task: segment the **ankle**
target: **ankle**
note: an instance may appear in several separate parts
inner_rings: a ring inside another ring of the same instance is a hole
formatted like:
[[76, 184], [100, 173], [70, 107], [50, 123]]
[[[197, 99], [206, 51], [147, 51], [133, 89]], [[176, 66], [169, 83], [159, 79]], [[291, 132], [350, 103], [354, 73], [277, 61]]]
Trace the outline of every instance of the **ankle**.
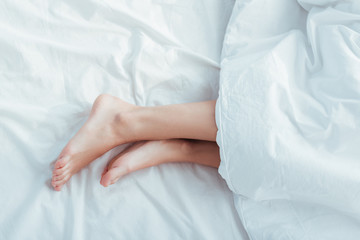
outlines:
[[191, 156], [194, 150], [193, 146], [194, 144], [194, 140], [187, 140], [183, 139], [182, 141], [182, 139], [177, 141], [179, 141], [179, 144], [181, 155], [186, 157], [187, 156]]
[[169, 149], [168, 153], [168, 157], [167, 161], [174, 162], [185, 162], [190, 158], [193, 151], [193, 145], [191, 141], [192, 140], [178, 139], [171, 139], [169, 140], [161, 140], [162, 144], [167, 145], [166, 149]]
[[137, 141], [142, 139], [139, 136], [141, 122], [138, 117], [137, 111], [143, 107], [135, 107], [133, 110], [122, 112], [117, 113], [114, 115], [112, 127], [115, 134], [120, 140], [119, 144], [128, 143]]

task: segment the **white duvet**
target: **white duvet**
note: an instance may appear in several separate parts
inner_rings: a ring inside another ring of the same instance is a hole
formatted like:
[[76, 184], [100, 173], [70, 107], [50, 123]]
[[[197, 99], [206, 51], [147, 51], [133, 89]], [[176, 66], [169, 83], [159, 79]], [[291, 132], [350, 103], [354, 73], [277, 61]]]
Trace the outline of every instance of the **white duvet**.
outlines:
[[140, 105], [160, 105], [216, 99], [218, 94], [219, 64], [224, 35], [234, 1], [212, 0], [201, 1], [175, 0], [168, 1], [154, 0], [127, 1], [97, 0], [28, 1], [4, 0], [0, 2], [0, 240], [36, 239], [67, 239], [231, 239], [247, 239], [235, 209], [231, 192], [215, 169], [189, 164], [168, 164], [143, 170], [126, 176], [113, 186], [105, 188], [99, 184], [101, 172], [109, 159], [123, 149], [124, 145], [109, 152], [72, 177], [61, 192], [55, 192], [50, 185], [52, 164], [67, 142], [87, 118], [94, 100], [100, 93], [108, 93]]
[[217, 140], [221, 150], [221, 165], [219, 171], [235, 194], [234, 198], [238, 212], [251, 239], [277, 240], [282, 239], [335, 239], [360, 240], [360, 1], [302, 0], [246, 0], [236, 2], [225, 36], [221, 63], [220, 94], [217, 104], [217, 122], [219, 129]]

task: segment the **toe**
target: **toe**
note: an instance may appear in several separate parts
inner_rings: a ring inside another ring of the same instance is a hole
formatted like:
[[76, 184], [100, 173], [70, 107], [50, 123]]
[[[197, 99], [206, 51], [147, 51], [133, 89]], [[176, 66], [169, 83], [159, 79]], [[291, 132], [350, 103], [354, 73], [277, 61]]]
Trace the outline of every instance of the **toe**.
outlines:
[[108, 187], [106, 186], [110, 185], [111, 179], [112, 177], [110, 172], [108, 172], [102, 176], [100, 183], [102, 185], [105, 187]]
[[56, 191], [60, 191], [63, 185], [70, 179], [71, 175], [66, 175], [63, 179], [55, 181], [52, 182], [52, 184], [54, 188]]
[[102, 178], [100, 183], [105, 187], [109, 186], [109, 185], [113, 184], [118, 181], [118, 179], [126, 174], [126, 169], [119, 167], [116, 167], [112, 168], [104, 174]]
[[61, 181], [63, 180], [61, 179], [59, 180], [52, 180], [52, 186], [54, 187], [59, 186]]
[[59, 169], [64, 167], [69, 162], [70, 158], [70, 156], [65, 156], [60, 158], [56, 161], [55, 165], [55, 169]]
[[53, 172], [53, 176], [56, 176], [63, 175], [66, 169], [67, 168], [62, 168], [58, 169], [54, 169]]
[[63, 179], [71, 172], [66, 168], [63, 168], [59, 169], [55, 169], [53, 172], [52, 179], [53, 183], [54, 181], [58, 181]]
[[103, 177], [108, 171], [109, 167], [107, 166], [106, 166], [103, 171], [101, 175]]
[[63, 179], [63, 176], [59, 175], [61, 176], [53, 176], [52, 181], [52, 183], [59, 181]]
[[56, 176], [58, 177], [53, 177], [52, 181], [52, 185], [55, 186], [60, 185], [64, 180], [65, 178], [66, 180], [67, 175], [63, 174], [65, 175]]
[[54, 181], [58, 181], [64, 179], [66, 175], [66, 173], [63, 173], [59, 175], [54, 175], [53, 174], [52, 181], [56, 182]]

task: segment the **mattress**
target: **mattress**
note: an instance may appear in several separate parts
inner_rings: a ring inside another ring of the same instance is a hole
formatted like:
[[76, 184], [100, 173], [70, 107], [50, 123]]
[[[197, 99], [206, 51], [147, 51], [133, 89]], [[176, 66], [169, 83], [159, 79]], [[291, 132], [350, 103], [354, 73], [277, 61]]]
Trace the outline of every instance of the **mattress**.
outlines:
[[120, 146], [110, 151], [72, 177], [60, 192], [55, 192], [50, 185], [51, 174], [54, 161], [67, 142], [81, 126], [88, 116], [94, 99], [101, 93], [107, 93], [141, 106], [151, 106], [216, 99], [218, 95], [220, 57], [224, 35], [234, 2], [230, 0], [175, 0], [117, 1], [105, 0], [23, 1], [5, 0], [0, 2], [0, 204], [0, 239], [233, 239], [248, 239], [234, 205], [233, 195], [216, 169], [190, 164], [166, 164], [142, 170], [126, 176], [113, 186], [105, 188], [100, 185], [100, 175], [107, 162], [126, 146]]

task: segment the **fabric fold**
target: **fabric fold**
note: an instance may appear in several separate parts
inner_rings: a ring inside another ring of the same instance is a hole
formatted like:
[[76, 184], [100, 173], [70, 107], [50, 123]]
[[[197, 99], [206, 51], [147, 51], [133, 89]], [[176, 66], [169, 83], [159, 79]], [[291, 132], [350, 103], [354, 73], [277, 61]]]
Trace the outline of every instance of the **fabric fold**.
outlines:
[[[217, 140], [221, 150], [221, 163], [219, 171], [243, 206], [238, 208], [245, 222], [255, 221], [259, 224], [248, 224], [249, 235], [257, 239], [337, 239], [325, 237], [325, 233], [321, 234], [321, 227], [310, 230], [301, 226], [306, 226], [312, 217], [318, 218], [317, 213], [339, 215], [338, 225], [350, 230], [344, 239], [355, 239], [354, 234], [360, 225], [360, 147], [360, 56], [359, 52], [360, 20], [359, 2], [354, 1], [298, 1], [278, 0], [269, 2], [264, 0], [237, 1], [225, 35], [221, 66], [219, 98], [216, 111], [219, 130]], [[280, 224], [284, 215], [295, 216], [307, 212], [307, 219], [298, 219], [289, 225]], [[271, 215], [273, 221], [271, 229], [260, 226]], [[278, 208], [290, 206], [291, 211], [274, 211], [275, 204]], [[324, 224], [330, 226], [335, 219], [324, 217]], [[332, 228], [333, 236], [338, 236], [336, 228]], [[344, 215], [351, 219], [351, 225], [345, 220]], [[288, 238], [279, 234], [287, 232]], [[318, 209], [312, 215], [310, 209]]]

